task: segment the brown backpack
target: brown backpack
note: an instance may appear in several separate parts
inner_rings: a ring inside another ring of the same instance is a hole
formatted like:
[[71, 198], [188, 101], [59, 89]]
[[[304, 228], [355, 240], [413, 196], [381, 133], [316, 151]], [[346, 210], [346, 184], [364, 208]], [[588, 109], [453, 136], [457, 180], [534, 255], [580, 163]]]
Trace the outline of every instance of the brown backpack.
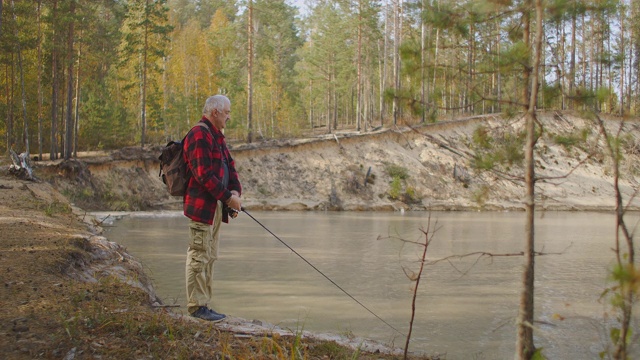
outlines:
[[[162, 149], [159, 157], [160, 163], [160, 170], [159, 175], [166, 186], [171, 196], [185, 196], [187, 186], [191, 176], [191, 172], [184, 160], [183, 151], [183, 147], [185, 136], [181, 141], [170, 141]], [[210, 131], [207, 125], [203, 123], [198, 123], [198, 125], [203, 127]]]

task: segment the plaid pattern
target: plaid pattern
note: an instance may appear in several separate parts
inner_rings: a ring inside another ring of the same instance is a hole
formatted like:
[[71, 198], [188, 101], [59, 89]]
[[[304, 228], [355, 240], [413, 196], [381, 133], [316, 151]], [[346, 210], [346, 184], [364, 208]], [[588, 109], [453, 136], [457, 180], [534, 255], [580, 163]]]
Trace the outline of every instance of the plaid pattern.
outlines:
[[[241, 193], [241, 185], [239, 181], [234, 162], [227, 148], [224, 135], [209, 122], [204, 116], [200, 121], [207, 125], [210, 131], [201, 126], [194, 126], [188, 133], [183, 143], [185, 159], [193, 175], [189, 181], [183, 201], [183, 208], [185, 216], [195, 221], [212, 225], [217, 205], [217, 200], [224, 202], [232, 196], [230, 190], [235, 190]], [[222, 182], [224, 174], [223, 163], [223, 156], [228, 160], [229, 170], [229, 184], [225, 189]], [[228, 216], [225, 211], [222, 221], [228, 222]], [[214, 138], [213, 133], [218, 144], [214, 144]], [[224, 153], [220, 152], [221, 147]]]

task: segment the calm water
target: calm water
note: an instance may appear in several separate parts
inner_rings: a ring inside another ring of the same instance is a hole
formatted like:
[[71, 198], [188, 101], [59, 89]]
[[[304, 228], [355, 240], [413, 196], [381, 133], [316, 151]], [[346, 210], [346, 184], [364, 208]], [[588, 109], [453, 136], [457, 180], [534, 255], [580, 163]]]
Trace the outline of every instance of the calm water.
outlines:
[[[242, 215], [223, 226], [219, 258], [215, 268], [215, 309], [239, 317], [262, 320], [283, 327], [321, 332], [349, 333], [402, 346], [405, 340], [348, 297], [247, 216]], [[417, 270], [420, 248], [402, 241], [424, 241], [422, 230], [429, 226], [428, 213], [274, 212], [252, 212], [253, 216], [344, 289], [390, 324], [407, 333], [411, 310], [412, 285], [402, 268]], [[536, 318], [545, 322], [538, 324], [536, 343], [550, 359], [596, 359], [608, 340], [604, 317], [607, 305], [598, 300], [606, 285], [607, 270], [613, 261], [614, 216], [609, 214], [589, 213], [548, 212], [537, 216], [536, 229], [537, 251], [561, 254], [536, 257]], [[522, 257], [496, 257], [492, 259], [470, 256], [426, 266], [419, 289], [411, 350], [445, 354], [447, 359], [512, 359], [515, 347], [515, 317], [518, 309]], [[181, 213], [135, 213], [115, 222], [105, 236], [125, 246], [147, 266], [158, 293], [165, 302], [185, 305], [184, 274], [187, 222]], [[521, 252], [523, 247], [524, 213], [488, 213], [443, 212], [431, 214], [431, 227], [438, 229], [427, 252], [430, 260], [482, 251], [497, 254]]]

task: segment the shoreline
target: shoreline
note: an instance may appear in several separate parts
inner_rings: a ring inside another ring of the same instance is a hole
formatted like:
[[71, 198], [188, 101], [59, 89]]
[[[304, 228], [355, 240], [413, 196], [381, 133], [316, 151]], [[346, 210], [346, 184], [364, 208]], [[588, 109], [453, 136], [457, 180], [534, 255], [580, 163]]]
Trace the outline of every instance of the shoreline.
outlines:
[[[296, 332], [267, 323], [234, 317], [217, 324], [209, 324], [178, 313], [163, 305], [144, 270], [144, 264], [130, 254], [119, 244], [105, 237], [101, 221], [89, 212], [72, 205], [48, 183], [17, 180], [6, 174], [0, 174], [0, 233], [4, 234], [0, 242], [0, 258], [7, 271], [1, 275], [4, 285], [0, 294], [0, 323], [3, 329], [0, 333], [0, 354], [8, 358], [29, 359], [36, 357], [57, 358], [89, 354], [102, 354], [110, 358], [122, 358], [122, 341], [129, 342], [126, 358], [139, 357], [135, 350], [148, 347], [150, 343], [138, 334], [151, 324], [158, 327], [156, 347], [172, 349], [176, 348], [176, 334], [167, 338], [169, 328], [192, 334], [182, 338], [181, 351], [193, 351], [188, 358], [206, 359], [223, 350], [216, 342], [224, 341], [247, 352], [255, 341], [293, 342], [300, 341], [305, 348], [325, 347], [332, 343], [348, 352], [361, 352], [378, 358], [395, 359], [402, 355], [402, 350], [368, 339], [342, 336], [328, 333]], [[118, 326], [110, 328], [119, 323], [125, 323], [136, 330], [137, 336]], [[429, 359], [423, 355], [412, 355], [412, 359]], [[216, 336], [202, 337], [206, 333]]]
[[[299, 337], [303, 339], [311, 339], [317, 341], [324, 341], [333, 342], [352, 349], [373, 353], [379, 353], [393, 355], [403, 355], [403, 349], [391, 347], [378, 341], [361, 337], [347, 336], [324, 332], [320, 333], [303, 330], [298, 332], [259, 320], [250, 320], [233, 316], [229, 316], [219, 323], [211, 324], [216, 328], [236, 334], [251, 336], [264, 336]], [[121, 279], [130, 285], [139, 288], [148, 294], [152, 307], [160, 308], [166, 305], [158, 296], [151, 281], [144, 272], [144, 264], [128, 253], [122, 245], [105, 237], [103, 228], [95, 223], [104, 223], [105, 219], [99, 221], [94, 216], [105, 212], [88, 212], [72, 206], [74, 214], [92, 229], [93, 236], [90, 240], [93, 248], [99, 253], [98, 258], [110, 258], [114, 256], [119, 257], [120, 262], [127, 262], [133, 264], [134, 269], [144, 275], [144, 281], [135, 281], [127, 280], [127, 274], [120, 274], [119, 267], [116, 265], [114, 275], [125, 275]], [[194, 319], [187, 315], [177, 313], [170, 310], [171, 306], [166, 310], [170, 317], [193, 323], [199, 323], [201, 320]], [[154, 213], [154, 211], [147, 212], [124, 212], [114, 215], [114, 222], [125, 216]], [[175, 210], [173, 215], [182, 216], [181, 210]], [[107, 272], [115, 267], [107, 265], [107, 269], [102, 270]], [[106, 250], [107, 254], [103, 254]]]

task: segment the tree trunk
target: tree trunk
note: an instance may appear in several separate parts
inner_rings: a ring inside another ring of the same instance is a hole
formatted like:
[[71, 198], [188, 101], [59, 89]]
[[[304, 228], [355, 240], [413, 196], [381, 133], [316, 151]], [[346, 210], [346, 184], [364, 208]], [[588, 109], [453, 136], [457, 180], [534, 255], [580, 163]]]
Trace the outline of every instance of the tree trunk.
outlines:
[[473, 80], [474, 64], [473, 66], [474, 61], [475, 41], [475, 27], [473, 23], [470, 26], [470, 37], [468, 47], [467, 67], [467, 71], [465, 89], [465, 93], [463, 99], [463, 108], [465, 113], [474, 113], [474, 109], [470, 99]]
[[249, 0], [248, 11], [248, 25], [247, 31], [248, 35], [248, 39], [247, 52], [248, 50], [247, 61], [248, 66], [247, 73], [247, 132], [247, 142], [250, 143], [252, 142], [252, 112], [253, 114], [252, 104], [253, 96], [252, 98], [253, 88], [252, 80], [253, 62], [253, 4], [252, 0]]
[[331, 76], [329, 76], [329, 81], [327, 82], [327, 86], [325, 94], [326, 101], [326, 108], [324, 109], [325, 113], [326, 121], [326, 128], [327, 134], [331, 134]]
[[309, 110], [308, 117], [311, 130], [313, 134], [314, 127], [313, 116], [313, 79], [309, 79]]
[[382, 55], [382, 67], [380, 73], [380, 126], [384, 126], [384, 116], [386, 111], [385, 106], [384, 97], [384, 93], [386, 88], [387, 68], [388, 29], [388, 0], [385, 1], [384, 26], [384, 43]]
[[432, 87], [432, 92], [436, 91], [437, 72], [438, 62], [438, 57], [439, 43], [440, 35], [439, 28], [436, 28], [436, 36], [434, 50], [433, 72]]
[[70, 22], [68, 30], [67, 47], [67, 94], [65, 130], [64, 153], [64, 159], [67, 160], [71, 158], [73, 149], [73, 135], [74, 123], [72, 115], [73, 97], [74, 82], [73, 81], [73, 57], [74, 35], [74, 28], [75, 22], [73, 18], [75, 14], [75, 1], [70, 1]]
[[[162, 65], [163, 69], [162, 74], [163, 99], [163, 118], [167, 118], [167, 112], [169, 100], [168, 101], [169, 96], [167, 76], [167, 56], [164, 56], [162, 60]], [[164, 121], [164, 136], [170, 135], [170, 131], [168, 122]]]
[[361, 131], [361, 111], [362, 103], [361, 105], [362, 97], [362, 0], [358, 0], [358, 5], [357, 45], [357, 73], [356, 96], [356, 131]]
[[[502, 73], [500, 68], [498, 68], [498, 72], [496, 82], [497, 80], [497, 103], [498, 105], [496, 109], [498, 112], [502, 110]], [[496, 19], [497, 39], [496, 52], [498, 57], [498, 61], [500, 61], [501, 45], [501, 38], [500, 24]]]
[[400, 89], [400, 66], [399, 43], [401, 39], [400, 32], [400, 16], [401, 0], [395, 0], [394, 5], [394, 64], [393, 62], [394, 70], [393, 74], [394, 76], [394, 87], [393, 110], [393, 124], [397, 125], [398, 116], [399, 110], [399, 104], [398, 93]]
[[631, 35], [630, 39], [629, 50], [629, 56], [628, 54], [629, 62], [629, 70], [627, 73], [628, 78], [627, 83], [627, 103], [626, 101], [627, 107], [627, 112], [631, 112], [632, 90], [633, 59], [635, 54], [634, 50], [636, 45], [633, 37]]
[[[576, 20], [577, 16], [574, 10], [572, 15], [571, 34], [572, 32], [571, 39], [571, 49], [569, 77], [569, 92], [570, 96], [574, 97], [575, 77], [576, 41]], [[575, 103], [572, 99], [569, 103], [569, 109], [574, 109], [574, 103]], [[575, 8], [575, 2], [574, 5]]]
[[[149, 49], [148, 36], [149, 38], [149, 26], [147, 21], [145, 21], [144, 30], [144, 40], [142, 68], [141, 101], [141, 147], [144, 147], [146, 140], [146, 100], [147, 78], [147, 60]], [[149, 0], [146, 0], [145, 7], [145, 13], [149, 13]]]
[[[26, 94], [24, 76], [24, 72], [23, 68], [22, 61], [21, 45], [19, 41], [17, 27], [14, 34], [16, 38], [18, 59], [18, 67], [20, 79], [21, 87], [21, 101], [23, 120], [23, 144], [25, 148], [24, 151], [28, 156], [29, 153], [29, 144], [28, 121], [26, 107]], [[13, 13], [13, 18], [15, 23], [17, 24], [17, 16], [15, 10], [15, 5], [13, 0], [12, 0], [11, 5]]]
[[[536, 119], [536, 107], [539, 84], [543, 31], [543, 9], [542, 0], [535, 0], [536, 28], [535, 49], [531, 63], [531, 67], [525, 67], [524, 77], [528, 80], [531, 74], [531, 82], [525, 82], [525, 87], [530, 87], [531, 91], [524, 93], [529, 95], [526, 112], [526, 120], [525, 179], [526, 193], [525, 202], [526, 216], [525, 233], [524, 270], [522, 275], [523, 285], [517, 322], [518, 330], [516, 345], [516, 359], [530, 360], [536, 351], [533, 339], [534, 303], [535, 239], [534, 233], [535, 205], [535, 168], [534, 149], [536, 141], [535, 127]], [[523, 17], [524, 23], [524, 41], [529, 46], [530, 15], [526, 9]], [[532, 8], [528, 5], [527, 9]]]
[[[73, 154], [74, 158], [78, 158], [77, 157], [79, 130], [79, 111], [80, 91], [79, 84], [80, 72], [81, 50], [81, 42], [78, 48], [78, 57], [76, 71], [75, 96], [74, 122], [75, 126], [74, 133], [74, 139]], [[80, 34], [82, 36], [82, 30]]]
[[614, 109], [613, 98], [614, 96], [613, 91], [614, 87], [613, 87], [612, 56], [611, 41], [610, 36], [606, 35], [607, 49], [607, 56], [609, 60], [607, 63], [607, 74], [608, 88], [612, 91], [608, 97], [608, 106], [607, 104], [609, 114], [614, 114]]
[[[586, 45], [586, 41], [583, 40], [581, 43], [582, 60], [581, 65], [582, 71], [582, 75], [581, 84], [583, 88], [588, 89], [589, 89], [587, 82], [586, 72], [587, 68], [587, 60]], [[581, 18], [582, 31], [582, 35], [584, 38], [586, 34], [585, 19], [585, 15], [582, 15]]]
[[37, 11], [38, 32], [37, 41], [38, 42], [37, 49], [37, 88], [38, 104], [37, 111], [38, 133], [38, 158], [41, 159], [43, 158], [43, 148], [42, 125], [43, 118], [42, 117], [43, 100], [42, 81], [43, 74], [42, 73], [43, 64], [42, 47], [42, 31], [41, 10], [42, 0], [38, 0]]
[[53, 47], [51, 51], [52, 63], [52, 86], [51, 109], [51, 122], [50, 145], [50, 160], [54, 160], [58, 159], [57, 133], [58, 107], [59, 80], [58, 59], [58, 38], [56, 29], [57, 21], [57, 0], [54, 0], [52, 13], [53, 35], [52, 34]]
[[[426, 115], [425, 92], [425, 22], [421, 15], [421, 22], [420, 61], [421, 64], [420, 69], [421, 72], [420, 77], [420, 88], [421, 110], [421, 122], [424, 123], [426, 122]], [[421, 13], [424, 13], [426, 11], [425, 4], [425, 0], [421, 0]]]
[[625, 93], [624, 89], [625, 79], [625, 32], [625, 8], [624, 4], [620, 4], [620, 49], [621, 53], [620, 76], [620, 104], [619, 115], [622, 116], [624, 115], [625, 101]]
[[[5, 95], [7, 103], [6, 124], [6, 148], [7, 154], [11, 148], [12, 144], [12, 127], [13, 127], [11, 115], [12, 103], [11, 99], [10, 78], [9, 74], [10, 72], [9, 68], [9, 64], [5, 64]], [[13, 79], [11, 76], [11, 82]]]
[[333, 105], [332, 114], [334, 125], [333, 129], [337, 131], [338, 125], [338, 102], [336, 84], [337, 79], [336, 72], [335, 63], [332, 69], [332, 82], [331, 80], [332, 87], [332, 94], [333, 98], [332, 101]]

